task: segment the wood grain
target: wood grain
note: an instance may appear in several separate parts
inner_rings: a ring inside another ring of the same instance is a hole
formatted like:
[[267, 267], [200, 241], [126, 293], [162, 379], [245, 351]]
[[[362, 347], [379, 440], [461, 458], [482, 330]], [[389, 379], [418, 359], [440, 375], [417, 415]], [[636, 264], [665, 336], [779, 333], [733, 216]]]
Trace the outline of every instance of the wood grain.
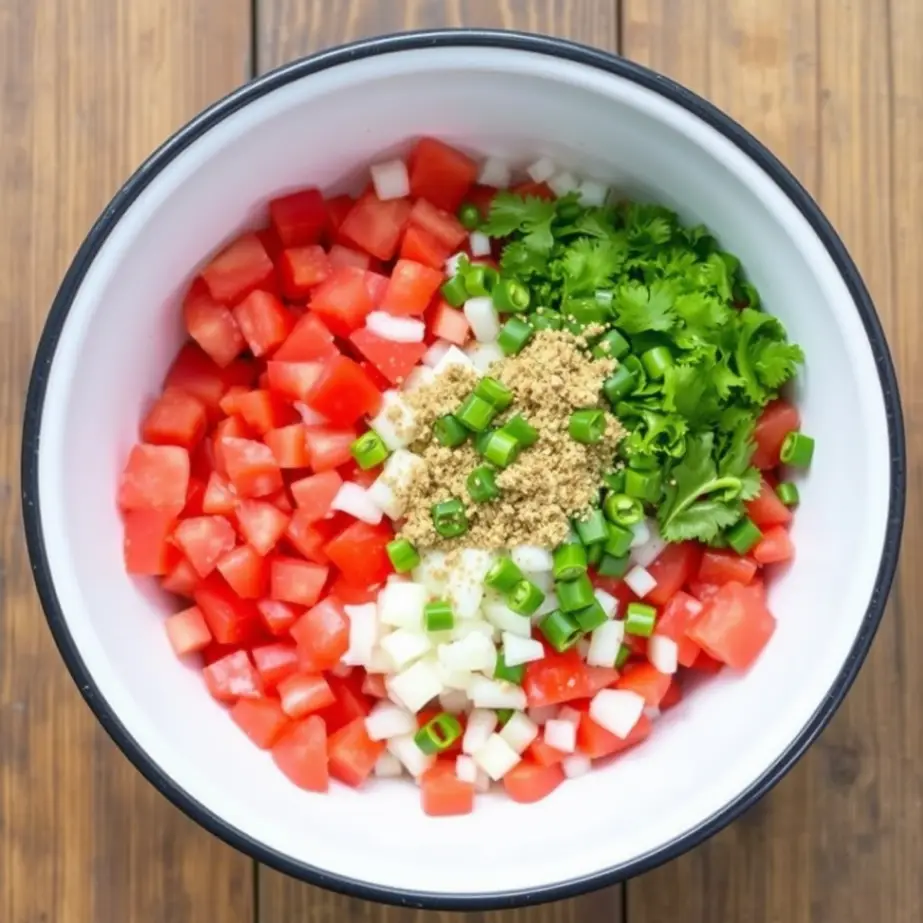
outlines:
[[3, 201], [0, 235], [0, 545], [0, 917], [4, 923], [188, 923], [249, 923], [252, 917], [252, 864], [185, 819], [152, 789], [111, 744], [80, 699], [52, 643], [35, 598], [20, 529], [17, 480], [21, 407], [34, 344], [65, 265], [105, 202], [137, 163], [184, 120], [246, 77], [250, 50], [249, 3], [244, 0], [125, 0], [0, 0], [0, 185]]
[[627, 916], [631, 923], [742, 921], [749, 923], [849, 923], [868, 920], [907, 921], [922, 918], [923, 894], [919, 876], [923, 801], [923, 737], [912, 706], [920, 700], [923, 633], [915, 614], [923, 587], [913, 560], [920, 548], [923, 410], [918, 356], [923, 345], [923, 330], [914, 304], [923, 280], [918, 250], [923, 173], [920, 89], [923, 71], [917, 50], [923, 33], [920, 5], [912, 0], [699, 0], [695, 5], [675, 0], [624, 0], [624, 53], [675, 77], [725, 108], [768, 144], [815, 194], [842, 234], [864, 274], [888, 330], [901, 375], [910, 448], [910, 491], [903, 566], [885, 621], [868, 662], [847, 701], [819, 742], [775, 791], [738, 823], [689, 855], [628, 885]]
[[[313, 51], [364, 36], [409, 29], [451, 26], [482, 26], [552, 33], [614, 50], [618, 48], [618, 0], [401, 0], [258, 0], [257, 59], [261, 71]], [[421, 923], [425, 920], [459, 918], [454, 914], [438, 914], [385, 908], [322, 892], [262, 867], [258, 885], [260, 923], [284, 923], [295, 919], [309, 923], [340, 923], [345, 920], [384, 923]], [[621, 923], [622, 888], [615, 888], [576, 900], [529, 910], [463, 915], [462, 919], [502, 923], [581, 923], [588, 920]]]

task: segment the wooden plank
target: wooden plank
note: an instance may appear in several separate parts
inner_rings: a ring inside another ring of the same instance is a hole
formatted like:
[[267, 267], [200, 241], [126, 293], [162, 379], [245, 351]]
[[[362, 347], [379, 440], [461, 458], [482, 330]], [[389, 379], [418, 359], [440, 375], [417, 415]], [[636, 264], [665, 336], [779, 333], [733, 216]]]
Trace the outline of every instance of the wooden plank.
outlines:
[[0, 178], [4, 204], [0, 233], [0, 523], [0, 870], [0, 919], [7, 923], [131, 923], [249, 922], [252, 917], [252, 863], [195, 826], [159, 796], [111, 744], [79, 697], [51, 641], [34, 594], [19, 522], [18, 461], [21, 408], [34, 345], [56, 285], [81, 239], [111, 194], [139, 161], [185, 119], [247, 77], [250, 43], [248, 0], [40, 0], [3, 0], [0, 4]]
[[923, 429], [919, 356], [923, 341], [916, 303], [923, 279], [918, 252], [923, 150], [923, 67], [916, 51], [923, 36], [923, 15], [915, 0], [778, 0], [772, 4], [756, 0], [624, 0], [624, 50], [626, 55], [671, 75], [715, 101], [768, 143], [810, 188], [839, 229], [863, 271], [887, 327], [901, 372], [911, 456], [909, 504], [902, 569], [886, 619], [865, 669], [832, 725], [787, 779], [742, 820], [693, 853], [628, 885], [627, 909], [630, 923], [731, 921], [807, 923], [921, 919], [923, 892], [917, 872], [923, 849], [923, 779], [916, 768], [923, 757], [923, 735], [913, 715], [922, 692], [923, 630], [914, 616], [923, 587], [912, 563], [921, 550], [921, 441]]
[[[617, 50], [619, 10], [616, 0], [421, 0], [258, 0], [258, 64], [262, 71], [312, 51], [361, 37], [406, 29], [463, 26], [499, 27], [551, 33]], [[321, 891], [262, 868], [259, 880], [259, 919], [264, 923], [281, 923], [295, 919], [310, 923], [332, 923], [346, 919], [359, 919], [384, 923], [422, 923], [433, 916], [426, 913], [380, 907]], [[529, 910], [470, 915], [470, 919], [512, 923], [576, 923], [587, 920], [621, 921], [621, 888], [615, 888], [573, 901]], [[445, 914], [442, 919], [456, 919]]]

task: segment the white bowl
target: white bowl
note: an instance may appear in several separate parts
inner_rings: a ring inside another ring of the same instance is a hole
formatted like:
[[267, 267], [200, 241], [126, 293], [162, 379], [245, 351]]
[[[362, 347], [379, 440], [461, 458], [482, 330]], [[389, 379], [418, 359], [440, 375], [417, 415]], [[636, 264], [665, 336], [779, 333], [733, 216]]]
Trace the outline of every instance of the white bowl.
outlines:
[[[56, 641], [87, 702], [127, 756], [167, 797], [212, 832], [271, 866], [315, 883], [365, 898], [470, 910], [564, 897], [631, 876], [684, 851], [727, 823], [774, 785], [828, 721], [868, 652], [895, 569], [904, 505], [904, 443], [896, 382], [882, 331], [860, 276], [828, 222], [798, 183], [757, 141], [713, 107], [680, 86], [624, 60], [561, 41], [507, 33], [450, 31], [375, 39], [293, 63], [242, 88], [188, 124], [138, 170], [109, 205], [77, 254], [54, 303], [38, 351], [26, 409], [23, 456], [25, 524], [36, 581]], [[115, 487], [142, 410], [157, 390], [183, 336], [177, 299], [205, 257], [240, 228], [263, 220], [267, 198], [306, 183], [334, 189], [356, 181], [369, 162], [430, 133], [477, 152], [501, 154], [524, 164], [540, 153], [638, 196], [650, 196], [709, 226], [742, 260], [770, 311], [779, 315], [809, 358], [794, 395], [818, 447], [794, 529], [798, 561], [770, 587], [779, 631], [747, 675], [720, 674], [663, 718], [646, 744], [526, 808], [498, 796], [480, 800], [474, 815], [434, 820], [422, 815], [417, 788], [407, 781], [379, 781], [361, 793], [339, 788], [324, 798], [294, 788], [208, 696], [196, 671], [176, 661], [161, 625], [166, 602], [149, 582], [131, 580], [123, 571]]]

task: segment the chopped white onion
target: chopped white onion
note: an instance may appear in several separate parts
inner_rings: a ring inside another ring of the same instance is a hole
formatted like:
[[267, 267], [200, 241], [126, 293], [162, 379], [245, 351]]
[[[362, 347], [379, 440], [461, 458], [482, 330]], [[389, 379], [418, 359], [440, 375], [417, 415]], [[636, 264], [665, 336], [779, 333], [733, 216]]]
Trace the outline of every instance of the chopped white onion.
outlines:
[[420, 563], [412, 572], [414, 581], [424, 586], [429, 594], [434, 598], [443, 596], [447, 587], [448, 573], [446, 565], [446, 553], [438, 551], [423, 552]]
[[487, 621], [483, 621], [478, 619], [462, 621], [457, 622], [451, 632], [451, 641], [461, 640], [473, 634], [478, 634], [483, 636], [492, 641], [496, 640], [497, 633], [497, 629]]
[[556, 717], [558, 712], [558, 707], [554, 705], [544, 706], [531, 707], [527, 709], [527, 713], [534, 722], [539, 725], [544, 725], [547, 721]]
[[457, 366], [465, 368], [474, 369], [474, 365], [468, 356], [460, 349], [456, 345], [451, 345], [438, 361], [434, 368], [435, 373], [439, 375], [448, 368], [453, 366]]
[[419, 631], [406, 628], [400, 628], [395, 631], [383, 637], [380, 642], [380, 647], [389, 654], [397, 670], [401, 670], [430, 651], [432, 647], [430, 640], [425, 634]]
[[645, 519], [642, 519], [632, 527], [633, 536], [630, 545], [631, 548], [639, 547], [649, 540], [651, 533], [649, 521]]
[[364, 522], [374, 525], [380, 523], [383, 517], [383, 511], [366, 489], [357, 484], [350, 482], [344, 482], [338, 490], [331, 504], [331, 509], [345, 512]]
[[366, 669], [369, 673], [384, 674], [388, 674], [394, 672], [394, 665], [389, 655], [380, 647], [376, 646], [368, 663]]
[[570, 172], [566, 171], [561, 171], [553, 176], [548, 182], [549, 187], [552, 189], [556, 196], [561, 197], [578, 190], [580, 185], [580, 180]]
[[502, 636], [503, 644], [504, 661], [508, 667], [512, 667], [543, 659], [544, 655], [544, 646], [537, 640], [508, 632], [504, 632]]
[[[450, 688], [440, 694], [439, 698], [440, 706], [443, 710], [451, 714], [461, 714], [467, 711], [470, 704], [466, 693], [463, 688]], [[446, 677], [443, 673], [443, 682]]]
[[[438, 660], [446, 669], [454, 671], [466, 671], [470, 673], [477, 671], [493, 672], [496, 665], [496, 649], [492, 641], [480, 633], [473, 633], [460, 640], [438, 646]], [[476, 705], [480, 704], [472, 697]]]
[[421, 361], [426, 366], [435, 369], [444, 356], [448, 353], [452, 346], [448, 341], [439, 339], [432, 344], [424, 354]]
[[575, 649], [581, 659], [585, 661], [589, 653], [590, 643], [586, 637], [580, 637], [575, 645]]
[[532, 622], [536, 623], [541, 620], [544, 616], [558, 608], [558, 598], [554, 592], [547, 592], [544, 599], [532, 616]]
[[416, 414], [398, 391], [390, 390], [382, 393], [382, 404], [379, 413], [370, 420], [370, 426], [380, 437], [390, 451], [404, 448], [408, 446], [416, 424]]
[[407, 628], [418, 632], [423, 630], [423, 611], [428, 598], [425, 587], [415, 582], [403, 581], [401, 582], [390, 582], [381, 589], [378, 596], [378, 612], [380, 621], [384, 624], [400, 628]]
[[580, 712], [569, 706], [565, 705], [559, 708], [557, 716], [558, 720], [566, 721], [574, 725], [575, 727], [579, 725], [582, 717]]
[[489, 257], [491, 254], [491, 242], [489, 237], [485, 234], [479, 231], [473, 231], [469, 237], [469, 245], [472, 256], [476, 258], [483, 257]]
[[562, 761], [562, 768], [566, 777], [570, 779], [576, 778], [586, 774], [591, 770], [592, 766], [591, 760], [583, 754], [576, 753], [565, 757]]
[[578, 191], [580, 196], [580, 203], [586, 206], [600, 206], [604, 205], [608, 196], [609, 189], [606, 185], [596, 180], [590, 179], [586, 179], [580, 183]]
[[418, 778], [435, 763], [436, 759], [435, 755], [427, 755], [422, 752], [415, 742], [413, 733], [389, 739], [387, 746], [387, 751], [397, 758], [403, 766], [414, 778]]
[[605, 613], [607, 618], [613, 618], [618, 611], [619, 604], [619, 600], [601, 588], [594, 589], [594, 597], [602, 609]]
[[402, 387], [402, 393], [410, 393], [433, 383], [436, 379], [436, 375], [433, 369], [425, 365], [418, 365], [410, 372], [404, 381]]
[[571, 722], [558, 719], [553, 719], [546, 722], [544, 726], [544, 742], [555, 749], [565, 753], [573, 753], [576, 747], [576, 726]]
[[486, 343], [480, 343], [474, 340], [465, 350], [476, 370], [485, 375], [492, 365], [496, 362], [504, 358], [504, 354], [496, 342]]
[[531, 620], [527, 617], [515, 612], [503, 603], [498, 601], [493, 601], [485, 604], [483, 610], [485, 617], [490, 623], [501, 631], [527, 638], [531, 637]]
[[657, 580], [643, 567], [639, 566], [635, 566], [628, 571], [624, 578], [624, 582], [638, 598], [643, 598], [657, 586]]
[[330, 420], [302, 402], [295, 402], [293, 405], [298, 412], [304, 424], [310, 426], [330, 426]]
[[543, 592], [546, 594], [552, 591], [554, 584], [553, 574], [551, 570], [545, 571], [525, 571], [525, 577]]
[[377, 760], [373, 771], [375, 776], [383, 778], [398, 777], [403, 774], [403, 768], [401, 762], [392, 754], [386, 750]]
[[539, 727], [522, 711], [515, 711], [510, 717], [499, 732], [499, 736], [509, 744], [512, 749], [521, 755], [539, 734]]
[[464, 754], [460, 754], [456, 759], [456, 768], [455, 766], [456, 777], [461, 781], [473, 784], [477, 783], [478, 767], [471, 756]]
[[389, 518], [396, 520], [402, 517], [404, 508], [398, 496], [399, 492], [406, 490], [424, 463], [420, 457], [405, 449], [396, 449], [385, 462], [382, 473], [368, 489], [369, 496], [384, 512]]
[[469, 715], [462, 743], [462, 749], [465, 754], [473, 754], [484, 746], [496, 727], [498, 721], [495, 711], [475, 708]]
[[460, 553], [458, 565], [452, 568], [448, 576], [447, 593], [456, 616], [460, 619], [465, 620], [473, 618], [477, 615], [483, 601], [485, 589], [484, 580], [495, 558], [489, 552], [478, 549], [465, 549]]
[[678, 645], [674, 640], [663, 635], [654, 634], [648, 639], [647, 654], [649, 660], [656, 670], [664, 674], [674, 674], [678, 668]]
[[543, 547], [531, 545], [520, 545], [511, 549], [511, 559], [521, 570], [536, 573], [552, 572], [553, 568], [553, 558], [551, 552]]
[[369, 331], [385, 340], [401, 343], [415, 343], [424, 341], [425, 327], [424, 322], [404, 317], [398, 317], [383, 311], [372, 311], [366, 317], [366, 326]]
[[378, 701], [365, 719], [366, 732], [372, 741], [384, 740], [401, 735], [416, 733], [417, 724], [414, 716], [402, 708], [388, 701]]
[[662, 552], [668, 544], [660, 535], [659, 530], [655, 521], [651, 520], [647, 522], [648, 534], [646, 541], [636, 545], [632, 541], [631, 556], [632, 562], [646, 569]]
[[468, 688], [468, 695], [475, 707], [496, 709], [509, 708], [516, 710], [524, 710], [526, 706], [526, 696], [524, 691], [520, 686], [500, 680], [492, 680], [482, 676], [473, 676]]
[[460, 692], [464, 695], [467, 702], [467, 689], [471, 681], [471, 672], [462, 670], [453, 670], [447, 667], [437, 659], [435, 662], [436, 669], [445, 691], [441, 695], [454, 695]]
[[402, 672], [386, 678], [385, 682], [390, 696], [396, 703], [402, 705], [415, 714], [443, 691], [441, 682], [435, 664], [425, 660], [419, 660]]
[[503, 189], [507, 188], [511, 183], [512, 177], [512, 171], [508, 162], [496, 157], [488, 157], [483, 164], [477, 180], [478, 184]]
[[377, 607], [375, 603], [368, 603], [359, 605], [344, 605], [344, 611], [349, 620], [349, 646], [347, 652], [343, 655], [342, 662], [349, 665], [369, 666], [378, 637], [378, 626]]
[[597, 693], [590, 702], [589, 716], [599, 725], [621, 739], [626, 738], [642, 715], [645, 704], [644, 698], [639, 694], [629, 690], [604, 689]]
[[624, 636], [624, 623], [620, 621], [610, 620], [599, 626], [592, 632], [589, 650], [585, 661], [591, 666], [602, 667], [613, 667], [617, 658]]
[[543, 183], [548, 181], [556, 173], [557, 168], [554, 162], [548, 156], [542, 156], [537, 160], [526, 168], [526, 171], [532, 181], [538, 183]]
[[468, 259], [468, 255], [463, 251], [452, 255], [446, 260], [445, 267], [445, 272], [448, 277], [454, 277], [458, 272], [461, 261]]
[[410, 182], [408, 170], [406, 165], [401, 159], [395, 159], [370, 166], [370, 173], [376, 196], [383, 201], [402, 198], [410, 196]]
[[498, 781], [520, 762], [520, 755], [501, 737], [496, 733], [491, 735], [483, 746], [473, 754], [473, 758], [479, 767], [494, 781]]
[[474, 337], [481, 342], [492, 342], [496, 341], [500, 331], [500, 324], [496, 310], [490, 297], [486, 296], [469, 298], [464, 304], [463, 311], [471, 327]]

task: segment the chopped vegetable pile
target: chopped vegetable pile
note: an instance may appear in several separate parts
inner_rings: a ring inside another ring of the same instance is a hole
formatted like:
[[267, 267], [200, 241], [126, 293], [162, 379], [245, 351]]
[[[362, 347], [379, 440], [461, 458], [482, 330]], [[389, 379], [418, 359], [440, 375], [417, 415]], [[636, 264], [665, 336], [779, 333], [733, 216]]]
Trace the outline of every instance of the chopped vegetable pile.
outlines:
[[296, 786], [326, 792], [331, 778], [357, 788], [373, 777], [410, 775], [420, 786], [422, 809], [431, 816], [467, 814], [495, 782], [515, 801], [530, 803], [647, 737], [659, 714], [680, 702], [689, 677], [751, 666], [776, 628], [766, 602], [764, 568], [794, 558], [789, 529], [800, 491], [788, 472], [808, 468], [815, 450], [794, 406], [778, 394], [804, 360], [731, 256], [703, 226], [688, 227], [662, 206], [617, 200], [602, 182], [577, 178], [541, 157], [514, 186], [512, 167], [495, 157], [481, 163], [433, 138], [417, 141], [409, 157], [373, 165], [370, 186], [356, 198], [306, 188], [270, 201], [267, 227], [238, 236], [199, 271], [181, 305], [188, 335], [143, 423], [118, 485], [127, 572], [158, 579], [181, 603], [166, 620], [166, 634], [179, 657], [199, 657], [207, 690]]

